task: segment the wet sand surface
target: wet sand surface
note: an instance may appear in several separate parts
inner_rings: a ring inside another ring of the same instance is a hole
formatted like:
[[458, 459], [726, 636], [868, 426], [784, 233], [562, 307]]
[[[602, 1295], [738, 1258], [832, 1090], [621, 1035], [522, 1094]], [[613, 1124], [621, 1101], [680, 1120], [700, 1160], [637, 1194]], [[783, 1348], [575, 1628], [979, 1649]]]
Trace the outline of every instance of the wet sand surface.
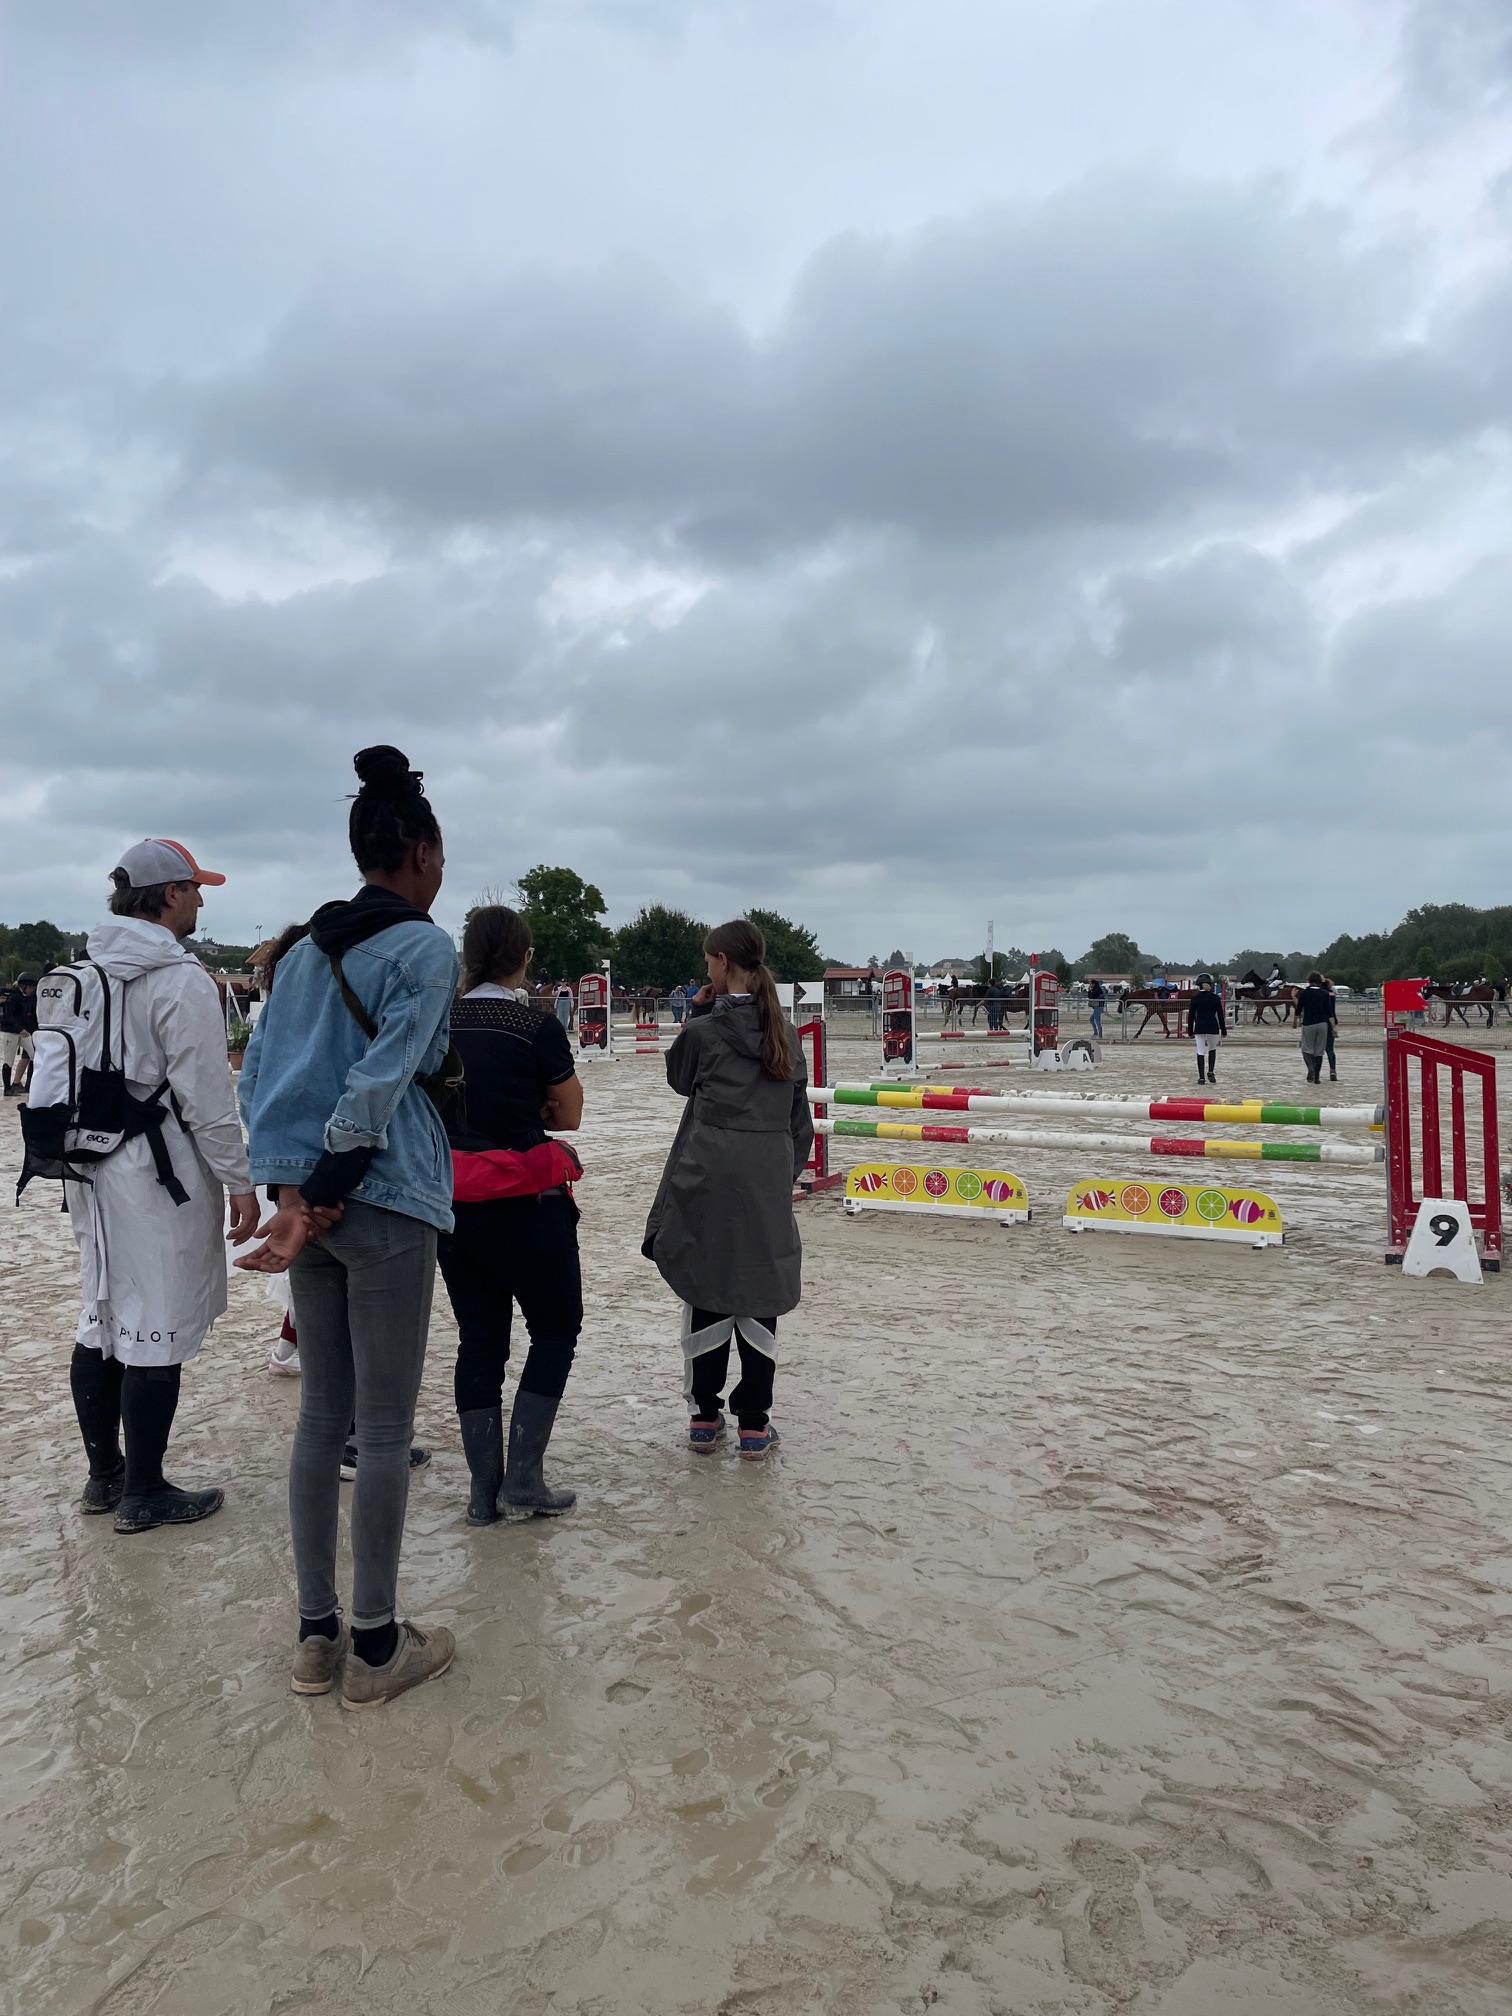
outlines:
[[[764, 1467], [687, 1454], [674, 1303], [636, 1248], [677, 1107], [654, 1062], [625, 1062], [591, 1078], [581, 1198], [589, 1317], [549, 1468], [581, 1496], [568, 1518], [471, 1532], [449, 1378], [455, 1332], [440, 1297], [417, 1431], [437, 1453], [414, 1483], [400, 1587], [405, 1612], [456, 1628], [459, 1658], [446, 1677], [373, 1716], [288, 1692], [294, 1623], [283, 1485], [299, 1387], [265, 1372], [278, 1312], [249, 1280], [187, 1375], [169, 1474], [227, 1487], [226, 1510], [196, 1529], [123, 1539], [75, 1506], [84, 1471], [67, 1390], [76, 1269], [66, 1221], [41, 1185], [4, 1217], [0, 1605], [4, 1665], [0, 2010], [133, 2016], [296, 2011], [521, 2016], [675, 2011], [1217, 2016], [1489, 2016], [1512, 2009], [1512, 1590], [1508, 1487], [1512, 1399], [1505, 1283], [1408, 1282], [1380, 1261], [1384, 1180], [1378, 1169], [1207, 1168], [1271, 1191], [1288, 1217], [1283, 1251], [1064, 1234], [1059, 1211], [1072, 1179], [1149, 1171], [1147, 1159], [1004, 1150], [1036, 1209], [1028, 1228], [845, 1216], [834, 1196], [804, 1204], [805, 1302], [782, 1327], [778, 1452]], [[1196, 1089], [1187, 1046], [1147, 1039], [1061, 1087], [1166, 1095]], [[1282, 1037], [1225, 1052], [1217, 1096], [1301, 1096], [1297, 1051]], [[1356, 1034], [1325, 1097], [1378, 1098], [1379, 1050]], [[832, 1076], [870, 1075], [872, 1047], [842, 1040]], [[0, 1135], [7, 1181], [19, 1157], [14, 1105]]]

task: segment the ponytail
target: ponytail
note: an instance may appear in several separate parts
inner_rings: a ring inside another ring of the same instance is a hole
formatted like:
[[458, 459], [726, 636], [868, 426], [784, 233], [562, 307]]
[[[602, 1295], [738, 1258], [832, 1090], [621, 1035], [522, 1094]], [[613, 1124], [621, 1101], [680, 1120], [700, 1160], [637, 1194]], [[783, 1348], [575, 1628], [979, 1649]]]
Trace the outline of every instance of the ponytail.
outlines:
[[731, 964], [748, 972], [763, 1031], [762, 1065], [765, 1076], [778, 1081], [791, 1080], [794, 1068], [786, 1018], [776, 992], [774, 978], [765, 963], [765, 939], [759, 930], [746, 919], [736, 919], [709, 930], [704, 941], [705, 954], [723, 955]]

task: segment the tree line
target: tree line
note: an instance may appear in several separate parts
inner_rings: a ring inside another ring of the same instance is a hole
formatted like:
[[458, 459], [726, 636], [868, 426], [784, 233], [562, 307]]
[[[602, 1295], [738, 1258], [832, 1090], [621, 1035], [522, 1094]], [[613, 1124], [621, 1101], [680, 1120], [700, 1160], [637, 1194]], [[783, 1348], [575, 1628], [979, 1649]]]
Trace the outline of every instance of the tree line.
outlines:
[[[602, 892], [571, 869], [540, 864], [518, 878], [515, 903], [530, 924], [535, 950], [533, 973], [539, 980], [577, 979], [609, 958], [616, 982], [629, 987], [665, 990], [693, 978], [701, 984], [705, 975], [702, 946], [709, 925], [679, 909], [659, 903], [647, 905], [616, 931], [604, 922], [606, 905]], [[821, 979], [826, 963], [813, 932], [774, 911], [753, 907], [744, 913], [766, 938], [768, 964], [778, 981]]]
[[1167, 961], [1144, 951], [1124, 932], [1099, 937], [1071, 970], [1077, 978], [1088, 972], [1133, 972], [1206, 970], [1238, 973], [1253, 967], [1267, 975], [1275, 963], [1289, 981], [1303, 978], [1310, 969], [1323, 970], [1332, 980], [1360, 991], [1396, 978], [1431, 977], [1449, 981], [1512, 978], [1512, 906], [1484, 908], [1451, 903], [1414, 907], [1391, 932], [1338, 936], [1316, 953], [1243, 948], [1228, 959], [1205, 962]]
[[[1154, 970], [1241, 972], [1252, 966], [1265, 973], [1276, 963], [1290, 980], [1317, 966], [1342, 984], [1361, 990], [1392, 978], [1426, 976], [1452, 981], [1512, 977], [1512, 905], [1483, 909], [1453, 903], [1415, 907], [1391, 932], [1340, 936], [1316, 953], [1244, 948], [1230, 958], [1206, 962], [1168, 961], [1145, 951], [1126, 932], [1107, 933], [1095, 940], [1081, 959], [1068, 963], [1057, 948], [1041, 956], [1041, 963], [1068, 980], [1093, 972], [1147, 974]], [[535, 978], [578, 978], [610, 958], [616, 978], [628, 986], [666, 988], [703, 974], [702, 943], [707, 925], [678, 908], [652, 903], [616, 931], [607, 926], [603, 892], [570, 869], [539, 864], [520, 877], [508, 898], [530, 921], [536, 949]], [[0, 926], [0, 980], [72, 959], [83, 949], [84, 935], [42, 921]], [[781, 981], [821, 978], [826, 963], [814, 932], [774, 911], [752, 908], [746, 913], [767, 939], [769, 965]], [[976, 979], [1006, 978], [1021, 972], [1028, 957], [1012, 950], [995, 954], [990, 974], [984, 954], [974, 963]], [[243, 965], [252, 948], [216, 944], [213, 963], [231, 968]]]

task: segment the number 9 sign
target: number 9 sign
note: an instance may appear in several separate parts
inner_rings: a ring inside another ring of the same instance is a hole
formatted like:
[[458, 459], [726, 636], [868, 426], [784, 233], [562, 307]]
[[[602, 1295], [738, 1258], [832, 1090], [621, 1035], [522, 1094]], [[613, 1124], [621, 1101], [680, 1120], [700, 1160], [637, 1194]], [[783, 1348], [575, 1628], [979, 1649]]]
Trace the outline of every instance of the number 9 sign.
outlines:
[[1421, 1204], [1403, 1259], [1403, 1274], [1408, 1277], [1425, 1278], [1434, 1272], [1447, 1272], [1460, 1281], [1478, 1284], [1483, 1280], [1467, 1203], [1458, 1199], [1425, 1199]]

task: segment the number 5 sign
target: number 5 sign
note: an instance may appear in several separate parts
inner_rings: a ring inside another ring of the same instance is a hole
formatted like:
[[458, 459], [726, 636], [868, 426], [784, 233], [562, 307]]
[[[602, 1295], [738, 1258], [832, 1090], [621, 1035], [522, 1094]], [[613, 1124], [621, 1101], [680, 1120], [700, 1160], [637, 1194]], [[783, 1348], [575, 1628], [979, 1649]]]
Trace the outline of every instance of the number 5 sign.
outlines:
[[1462, 1282], [1482, 1283], [1483, 1275], [1474, 1242], [1467, 1203], [1457, 1199], [1423, 1199], [1403, 1259], [1403, 1274], [1422, 1278], [1443, 1269]]

